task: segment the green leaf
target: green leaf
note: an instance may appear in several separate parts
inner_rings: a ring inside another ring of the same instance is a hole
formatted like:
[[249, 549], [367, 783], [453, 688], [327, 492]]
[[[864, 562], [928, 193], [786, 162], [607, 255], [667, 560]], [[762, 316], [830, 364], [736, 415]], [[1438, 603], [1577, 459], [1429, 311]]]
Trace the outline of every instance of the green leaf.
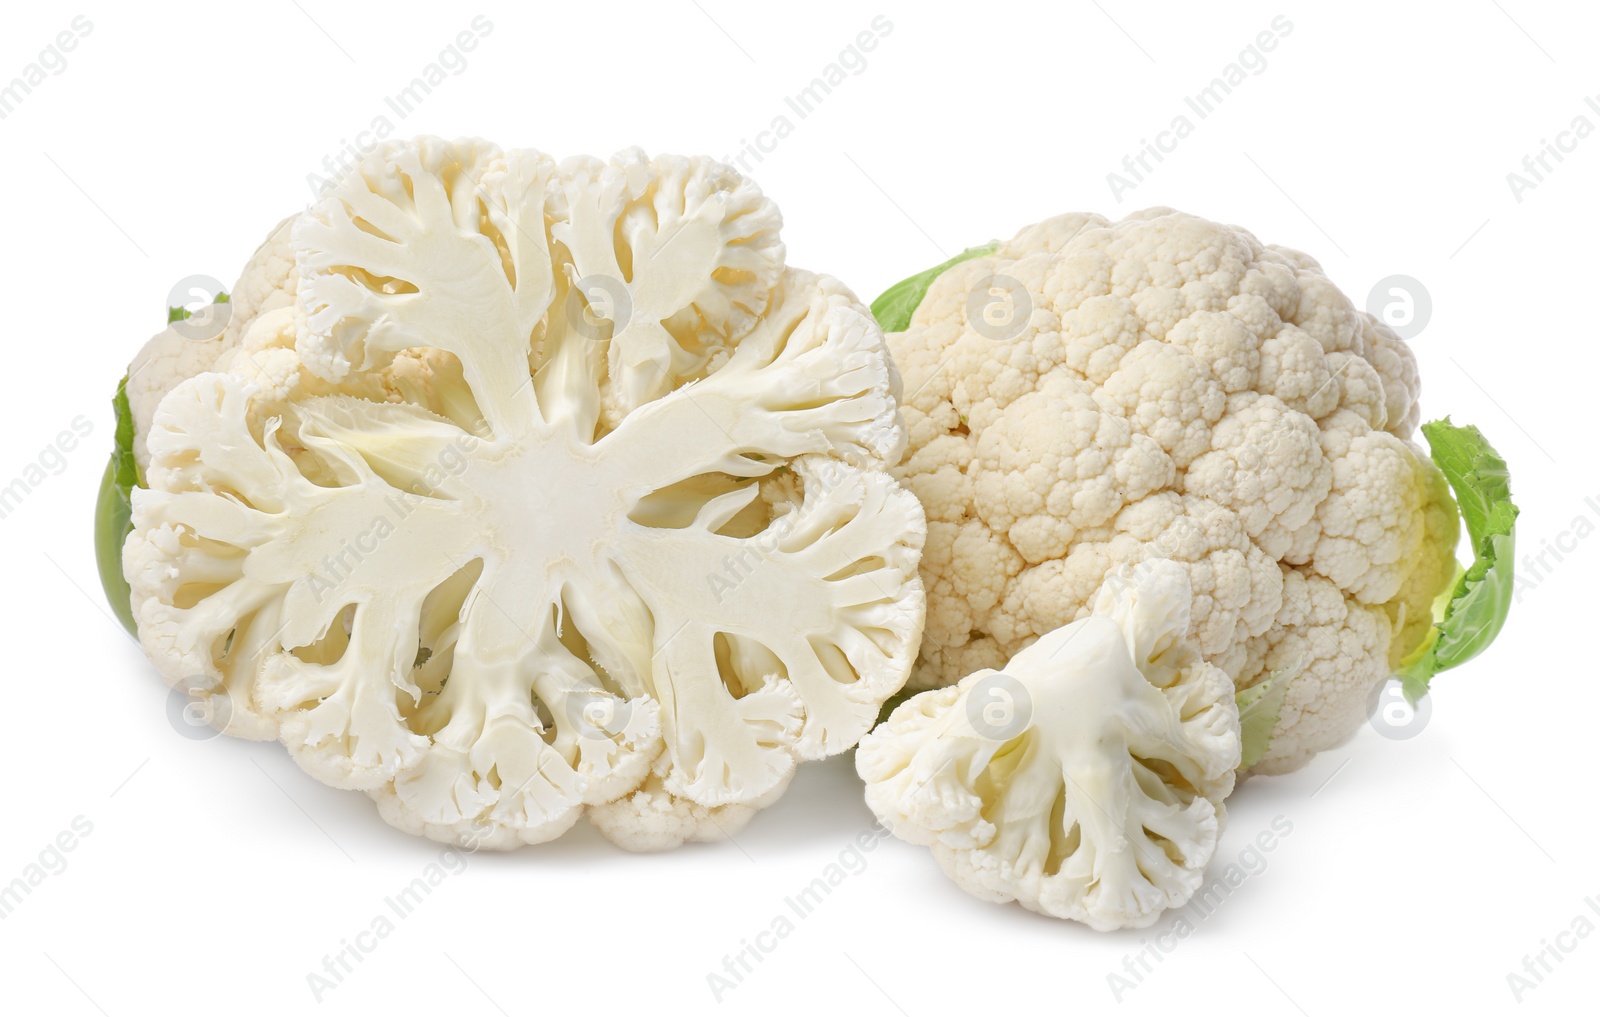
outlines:
[[937, 277], [956, 264], [992, 253], [997, 249], [998, 243], [992, 242], [985, 245], [969, 248], [939, 265], [894, 284], [871, 303], [871, 311], [884, 332], [900, 332], [906, 329], [914, 312]]
[[[188, 319], [193, 315], [186, 307], [169, 307], [167, 322], [169, 324]], [[220, 292], [213, 298], [213, 304], [226, 304], [231, 300], [226, 292]]]
[[1426, 694], [1432, 676], [1468, 661], [1488, 647], [1502, 629], [1511, 605], [1514, 588], [1515, 521], [1519, 512], [1512, 499], [1508, 466], [1475, 426], [1453, 426], [1448, 417], [1422, 426], [1432, 457], [1454, 491], [1474, 555], [1473, 563], [1459, 571], [1455, 583], [1434, 602], [1434, 624], [1420, 645], [1403, 660], [1397, 674], [1412, 702]]
[[114, 448], [103, 475], [95, 512], [95, 546], [98, 569], [103, 589], [116, 617], [131, 634], [137, 634], [130, 604], [130, 589], [122, 570], [122, 547], [131, 529], [131, 489], [142, 483], [133, 454], [134, 427], [126, 392], [127, 376], [118, 385], [113, 402], [116, 419]]
[[1245, 769], [1255, 765], [1266, 754], [1279, 719], [1286, 693], [1292, 679], [1299, 669], [1295, 667], [1276, 670], [1255, 685], [1236, 694], [1236, 702], [1240, 716], [1242, 749], [1240, 769]]

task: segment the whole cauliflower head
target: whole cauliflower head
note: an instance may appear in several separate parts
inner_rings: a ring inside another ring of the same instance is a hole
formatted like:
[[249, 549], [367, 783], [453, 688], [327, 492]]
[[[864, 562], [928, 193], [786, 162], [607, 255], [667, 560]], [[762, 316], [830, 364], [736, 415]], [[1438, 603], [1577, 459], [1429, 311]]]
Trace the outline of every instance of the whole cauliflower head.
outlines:
[[966, 891], [989, 901], [1017, 900], [1032, 911], [1085, 922], [1097, 930], [1147, 927], [1167, 908], [1183, 906], [1197, 890], [1215, 848], [1241, 756], [1240, 719], [1230, 678], [1203, 660], [1184, 638], [1192, 596], [1185, 566], [1156, 558], [1108, 576], [1088, 616], [1040, 637], [1006, 663], [1003, 671], [981, 669], [951, 686], [915, 695], [861, 742], [856, 758], [869, 805], [894, 835], [931, 848], [944, 871]]
[[751, 182], [713, 160], [625, 152], [606, 162], [426, 138], [382, 146], [274, 240], [237, 289], [248, 325], [207, 352], [209, 367], [166, 387], [139, 438], [149, 451], [123, 559], [140, 640], [164, 677], [207, 699], [232, 734], [278, 738], [313, 777], [370, 794], [389, 823], [439, 840], [501, 848], [558, 837], [586, 810], [616, 843], [643, 850], [729, 834], [782, 791], [797, 763], [849, 749], [906, 679], [919, 642], [924, 600], [917, 567], [924, 531], [921, 507], [887, 472], [904, 447], [896, 376], [870, 313], [836, 280], [785, 266], [778, 210]]
[[1417, 370], [1412, 352], [1388, 327], [1351, 304], [1308, 255], [1261, 243], [1247, 231], [1158, 207], [1114, 223], [1095, 215], [1058, 215], [938, 274], [903, 330], [887, 337], [904, 380], [909, 449], [896, 473], [927, 507], [928, 537], [922, 564], [929, 611], [912, 687], [937, 688], [1006, 661], [1046, 633], [1085, 616], [1105, 576], [1122, 564], [1161, 556], [1183, 564], [1192, 590], [1190, 638], [1206, 660], [1231, 675], [1240, 691], [1292, 662], [1297, 666], [1272, 744], [1253, 770], [1286, 773], [1353, 733], [1369, 695], [1430, 626], [1432, 600], [1452, 581], [1458, 524], [1446, 483], [1411, 437], [1419, 418]]

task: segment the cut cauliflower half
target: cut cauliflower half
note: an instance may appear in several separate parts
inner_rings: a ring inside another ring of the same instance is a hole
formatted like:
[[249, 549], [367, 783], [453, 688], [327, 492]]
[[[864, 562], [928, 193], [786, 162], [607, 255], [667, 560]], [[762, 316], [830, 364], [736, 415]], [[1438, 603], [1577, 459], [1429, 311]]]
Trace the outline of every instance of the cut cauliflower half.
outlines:
[[1114, 222], [1095, 215], [1060, 215], [892, 288], [876, 304], [904, 379], [908, 452], [895, 474], [924, 501], [931, 528], [922, 567], [929, 612], [912, 688], [938, 688], [981, 668], [998, 668], [1044, 634], [1086, 616], [1103, 579], [1120, 566], [1154, 557], [1181, 561], [1189, 574], [1195, 649], [1247, 689], [1260, 681], [1306, 623], [1307, 611], [1286, 604], [1285, 575], [1293, 570], [1351, 618], [1336, 649], [1318, 643], [1292, 689], [1270, 768], [1291, 769], [1354, 733], [1372, 688], [1426, 636], [1433, 600], [1455, 576], [1456, 508], [1437, 468], [1410, 439], [1419, 416], [1416, 362], [1406, 343], [1344, 296], [1309, 256], [1261, 243], [1249, 231], [1157, 207]]
[[796, 764], [852, 747], [907, 676], [920, 636], [925, 597], [916, 571], [925, 529], [920, 504], [887, 473], [903, 446], [895, 377], [876, 323], [838, 281], [784, 266], [777, 209], [748, 181], [712, 160], [627, 154], [558, 164], [539, 152], [427, 138], [383, 145], [292, 225], [294, 305], [262, 309], [233, 352], [162, 397], [148, 430], [147, 488], [133, 491], [133, 529], [122, 555], [140, 640], [165, 678], [227, 696], [231, 732], [280, 739], [307, 772], [330, 785], [369, 792], [390, 824], [439, 840], [497, 848], [552, 839], [592, 808], [600, 831], [622, 846], [647, 850], [727, 833], [782, 791]]
[[1097, 930], [1147, 927], [1166, 909], [1184, 905], [1198, 888], [1216, 845], [1241, 754], [1240, 722], [1231, 681], [1184, 640], [1191, 596], [1186, 569], [1173, 561], [1151, 560], [1108, 576], [1087, 617], [1046, 634], [1008, 661], [1002, 671], [979, 670], [952, 686], [915, 695], [861, 742], [856, 758], [869, 806], [897, 837], [931, 847], [942, 869], [965, 890], [988, 901], [1018, 901], [1032, 911], [1086, 923]]

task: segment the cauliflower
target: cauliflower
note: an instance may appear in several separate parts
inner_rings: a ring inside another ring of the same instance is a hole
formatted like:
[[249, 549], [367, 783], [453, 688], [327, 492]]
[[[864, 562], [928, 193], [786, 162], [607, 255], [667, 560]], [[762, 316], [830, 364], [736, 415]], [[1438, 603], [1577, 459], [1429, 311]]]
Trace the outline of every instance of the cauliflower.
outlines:
[[1085, 617], [1039, 637], [997, 671], [981, 669], [951, 686], [913, 696], [861, 742], [856, 758], [869, 806], [896, 837], [931, 846], [941, 868], [965, 890], [988, 901], [1017, 900], [1032, 911], [1085, 922], [1097, 930], [1147, 927], [1167, 908], [1182, 906], [1196, 892], [1215, 848], [1241, 756], [1240, 720], [1229, 676], [1205, 662], [1184, 639], [1193, 598], [1186, 566], [1154, 558], [1109, 575]]
[[875, 305], [905, 383], [909, 448], [896, 474], [924, 502], [929, 522], [922, 567], [929, 610], [912, 688], [939, 688], [1014, 657], [1042, 636], [1085, 616], [1105, 577], [1121, 565], [1159, 556], [1183, 564], [1192, 592], [1190, 638], [1205, 660], [1228, 673], [1242, 692], [1293, 661], [1274, 738], [1254, 771], [1286, 773], [1349, 736], [1363, 717], [1368, 693], [1424, 639], [1436, 598], [1452, 581], [1458, 529], [1455, 506], [1437, 467], [1411, 440], [1419, 416], [1417, 370], [1408, 345], [1338, 291], [1309, 256], [1259, 242], [1242, 230], [1158, 207], [1113, 223], [1094, 215], [1063, 215], [1024, 229], [1008, 242], [972, 250], [891, 290]]
[[224, 356], [237, 349], [250, 326], [265, 312], [292, 306], [297, 281], [290, 241], [291, 216], [272, 230], [245, 267], [231, 294], [190, 317], [173, 308], [168, 328], [150, 339], [129, 365], [126, 393], [136, 435], [131, 449], [141, 472], [148, 466], [148, 453], [144, 441], [159, 401], [179, 383], [214, 367]]
[[896, 375], [867, 309], [837, 280], [785, 266], [778, 210], [753, 184], [712, 160], [625, 152], [607, 162], [427, 138], [381, 146], [308, 211], [274, 233], [238, 283], [229, 329], [202, 353], [178, 352], [160, 336], [142, 356], [132, 418], [146, 464], [122, 558], [139, 640], [166, 679], [225, 698], [229, 733], [279, 739], [307, 772], [332, 786], [366, 791], [392, 825], [443, 841], [502, 848], [556, 838], [587, 809], [602, 833], [625, 848], [652, 849], [729, 834], [782, 792], [796, 764], [852, 747], [907, 676], [919, 642], [925, 601], [917, 567], [925, 530], [920, 504], [887, 473], [904, 448]]

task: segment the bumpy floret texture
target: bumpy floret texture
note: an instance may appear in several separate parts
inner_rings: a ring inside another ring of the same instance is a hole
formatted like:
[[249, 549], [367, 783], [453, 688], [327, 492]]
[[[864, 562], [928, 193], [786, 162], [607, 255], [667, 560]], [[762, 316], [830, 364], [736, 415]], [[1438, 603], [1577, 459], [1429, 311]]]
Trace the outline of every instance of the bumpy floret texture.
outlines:
[[[909, 449], [897, 474], [924, 502], [930, 524], [923, 564], [929, 614], [912, 686], [936, 689], [1002, 663], [1045, 633], [1084, 616], [1104, 577], [1120, 564], [1161, 556], [1184, 563], [1191, 578], [1193, 640], [1204, 657], [1248, 689], [1276, 666], [1298, 666], [1279, 734], [1255, 770], [1284, 773], [1349, 736], [1359, 723], [1368, 692], [1427, 630], [1433, 597], [1450, 582], [1458, 526], [1448, 489], [1434, 464], [1410, 440], [1419, 417], [1417, 365], [1406, 343], [1347, 299], [1305, 254], [1264, 244], [1244, 230], [1157, 207], [1113, 223], [1095, 215], [1063, 215], [1023, 230], [993, 253], [958, 264], [936, 278], [905, 331], [888, 337], [904, 380]], [[1319, 611], [1296, 606], [1302, 583], [1314, 588]]]
[[158, 403], [180, 382], [210, 369], [236, 349], [257, 318], [267, 312], [292, 307], [297, 279], [290, 242], [291, 216], [274, 228], [249, 261], [226, 302], [198, 309], [192, 318], [172, 324], [148, 342], [130, 364], [126, 390], [135, 426], [134, 456], [142, 472], [150, 460], [144, 438], [148, 432]]
[[1017, 901], [1033, 911], [1087, 923], [1097, 930], [1147, 927], [1166, 909], [1183, 905], [1197, 890], [1217, 842], [1241, 753], [1240, 723], [1231, 681], [1184, 640], [1191, 598], [1184, 566], [1158, 558], [1112, 574], [1095, 599], [1089, 616], [1042, 636], [1008, 662], [1003, 671], [979, 670], [955, 685], [913, 696], [862, 742], [856, 757], [869, 805], [896, 837], [930, 846], [944, 871], [968, 892], [991, 901]]
[[797, 764], [851, 747], [906, 678], [920, 638], [922, 508], [887, 472], [903, 448], [895, 375], [872, 317], [838, 281], [784, 266], [778, 210], [748, 181], [714, 161], [640, 154], [556, 163], [539, 152], [422, 138], [383, 146], [289, 228], [289, 262], [274, 238], [235, 290], [243, 331], [220, 339], [208, 367], [170, 387], [140, 434], [149, 458], [123, 557], [141, 642], [167, 679], [204, 691], [231, 734], [279, 738], [306, 771], [331, 785], [366, 791], [394, 826], [443, 841], [496, 849], [551, 839], [590, 809], [599, 830], [626, 848], [651, 849], [729, 834], [782, 792]]

